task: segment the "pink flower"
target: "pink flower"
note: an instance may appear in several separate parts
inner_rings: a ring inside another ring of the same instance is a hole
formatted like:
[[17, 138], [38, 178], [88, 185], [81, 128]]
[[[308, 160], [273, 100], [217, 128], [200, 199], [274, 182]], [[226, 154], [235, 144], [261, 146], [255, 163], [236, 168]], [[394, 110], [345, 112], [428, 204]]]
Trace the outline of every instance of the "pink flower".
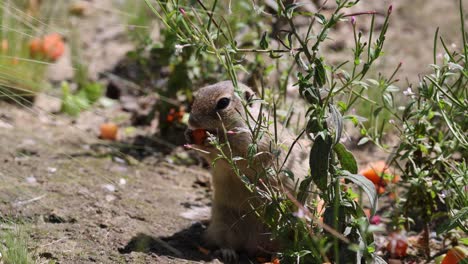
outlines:
[[186, 14], [185, 10], [183, 8], [179, 8], [180, 13], [185, 16]]
[[371, 224], [376, 225], [380, 224], [381, 222], [381, 217], [379, 215], [375, 215], [371, 217], [370, 222]]
[[356, 20], [355, 16], [352, 16], [351, 19], [351, 24], [354, 25], [356, 24]]

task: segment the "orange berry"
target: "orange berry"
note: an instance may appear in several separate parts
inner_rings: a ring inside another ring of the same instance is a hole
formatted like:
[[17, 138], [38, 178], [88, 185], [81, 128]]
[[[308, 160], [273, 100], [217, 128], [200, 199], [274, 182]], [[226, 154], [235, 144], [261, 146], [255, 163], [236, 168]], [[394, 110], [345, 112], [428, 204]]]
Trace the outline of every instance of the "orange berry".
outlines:
[[118, 127], [116, 124], [112, 123], [105, 123], [100, 125], [100, 138], [108, 140], [116, 140], [117, 138]]
[[372, 163], [365, 169], [360, 172], [360, 174], [364, 176], [374, 183], [375, 184], [380, 184], [382, 181], [381, 177], [383, 173], [388, 172], [388, 168], [387, 164], [383, 161], [377, 161], [379, 162]]
[[58, 59], [64, 52], [65, 48], [65, 45], [61, 36], [62, 35], [60, 35], [56, 33], [52, 33], [43, 37], [42, 46], [42, 50], [45, 56], [49, 59], [54, 61]]
[[37, 57], [41, 52], [42, 54], [42, 40], [39, 38], [35, 38], [31, 40], [29, 44], [29, 49], [31, 57]]
[[166, 118], [166, 121], [170, 123], [172, 123], [174, 120], [174, 115], [172, 114], [168, 114]]
[[377, 192], [377, 193], [381, 195], [381, 194], [385, 193], [385, 186], [379, 185], [375, 185]]
[[[364, 176], [368, 179], [374, 183], [376, 189], [379, 194], [383, 194], [388, 183], [392, 182], [393, 183], [397, 183], [401, 178], [397, 175], [392, 173], [387, 164], [383, 161], [379, 161], [372, 163], [366, 168], [359, 173]], [[391, 175], [392, 177], [391, 179], [385, 178], [384, 179], [384, 175]]]

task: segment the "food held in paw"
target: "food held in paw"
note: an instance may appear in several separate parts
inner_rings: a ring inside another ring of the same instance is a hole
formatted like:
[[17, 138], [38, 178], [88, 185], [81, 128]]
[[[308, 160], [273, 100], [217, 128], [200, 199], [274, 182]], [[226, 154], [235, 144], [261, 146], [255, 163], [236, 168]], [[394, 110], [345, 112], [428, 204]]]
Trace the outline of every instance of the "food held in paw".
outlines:
[[203, 145], [203, 143], [206, 139], [207, 137], [206, 130], [202, 129], [197, 129], [192, 131], [192, 136], [194, 144], [199, 145]]

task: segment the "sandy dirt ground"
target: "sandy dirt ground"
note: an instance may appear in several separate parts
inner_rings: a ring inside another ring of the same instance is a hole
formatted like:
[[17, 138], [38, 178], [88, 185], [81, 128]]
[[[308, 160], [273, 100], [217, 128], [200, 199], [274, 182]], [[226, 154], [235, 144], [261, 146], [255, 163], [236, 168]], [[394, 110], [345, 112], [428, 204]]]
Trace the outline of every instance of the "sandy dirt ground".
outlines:
[[[10, 228], [9, 223], [19, 224], [29, 236], [29, 247], [40, 264], [54, 261], [58, 263], [215, 263], [220, 262], [199, 250], [198, 246], [204, 246], [200, 236], [208, 222], [210, 201], [209, 171], [197, 162], [183, 162], [197, 158], [179, 148], [169, 149], [150, 138], [148, 133], [142, 133], [143, 142], [151, 142], [137, 146], [128, 146], [132, 142], [123, 140], [118, 143], [109, 143], [98, 139], [97, 132], [99, 124], [106, 120], [121, 118], [123, 124], [129, 117], [117, 106], [105, 109], [94, 109], [82, 114], [78, 120], [51, 113], [57, 109], [57, 98], [46, 96], [30, 109], [0, 102], [0, 211], [5, 223], [0, 228]], [[391, 2], [395, 7], [385, 51], [390, 55], [379, 61], [379, 68], [390, 73], [401, 60], [404, 64], [402, 78], [409, 76], [414, 82], [418, 74], [429, 69], [426, 65], [431, 63], [433, 32], [438, 25], [448, 38], [447, 43], [456, 43], [457, 39], [453, 36], [459, 27], [455, 0], [435, 0], [393, 1], [384, 0], [380, 1], [362, 1], [362, 7], [356, 11], [374, 9], [384, 12]], [[125, 38], [126, 31], [115, 17], [115, 12], [106, 12], [105, 4], [84, 18], [80, 28], [85, 46], [83, 57], [90, 62], [91, 76], [98, 76], [100, 72], [111, 70], [133, 45]], [[338, 58], [343, 51], [334, 51], [336, 43], [343, 42], [345, 49], [350, 41], [349, 29], [339, 28], [327, 51]], [[49, 70], [55, 82], [70, 77], [69, 60], [65, 58]], [[360, 164], [387, 157], [385, 153], [376, 153], [371, 149], [356, 149]], [[143, 157], [133, 157], [131, 149], [146, 148], [148, 154]]]

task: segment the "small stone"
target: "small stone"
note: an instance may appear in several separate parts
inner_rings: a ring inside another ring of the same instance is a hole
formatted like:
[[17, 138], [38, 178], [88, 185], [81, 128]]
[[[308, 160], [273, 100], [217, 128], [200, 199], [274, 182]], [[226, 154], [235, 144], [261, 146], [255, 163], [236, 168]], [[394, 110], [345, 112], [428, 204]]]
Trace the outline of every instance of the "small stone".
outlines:
[[29, 176], [31, 177], [27, 177], [26, 180], [27, 183], [31, 184], [35, 185], [33, 184], [37, 184], [37, 179], [33, 176]]
[[107, 195], [106, 194], [105, 199], [107, 202], [111, 202], [115, 200], [117, 198], [113, 195]]
[[105, 184], [101, 186], [106, 190], [110, 192], [114, 192], [116, 191], [116, 187], [114, 185], [110, 184]]
[[122, 178], [119, 180], [119, 184], [121, 185], [125, 185], [127, 183], [126, 179]]

